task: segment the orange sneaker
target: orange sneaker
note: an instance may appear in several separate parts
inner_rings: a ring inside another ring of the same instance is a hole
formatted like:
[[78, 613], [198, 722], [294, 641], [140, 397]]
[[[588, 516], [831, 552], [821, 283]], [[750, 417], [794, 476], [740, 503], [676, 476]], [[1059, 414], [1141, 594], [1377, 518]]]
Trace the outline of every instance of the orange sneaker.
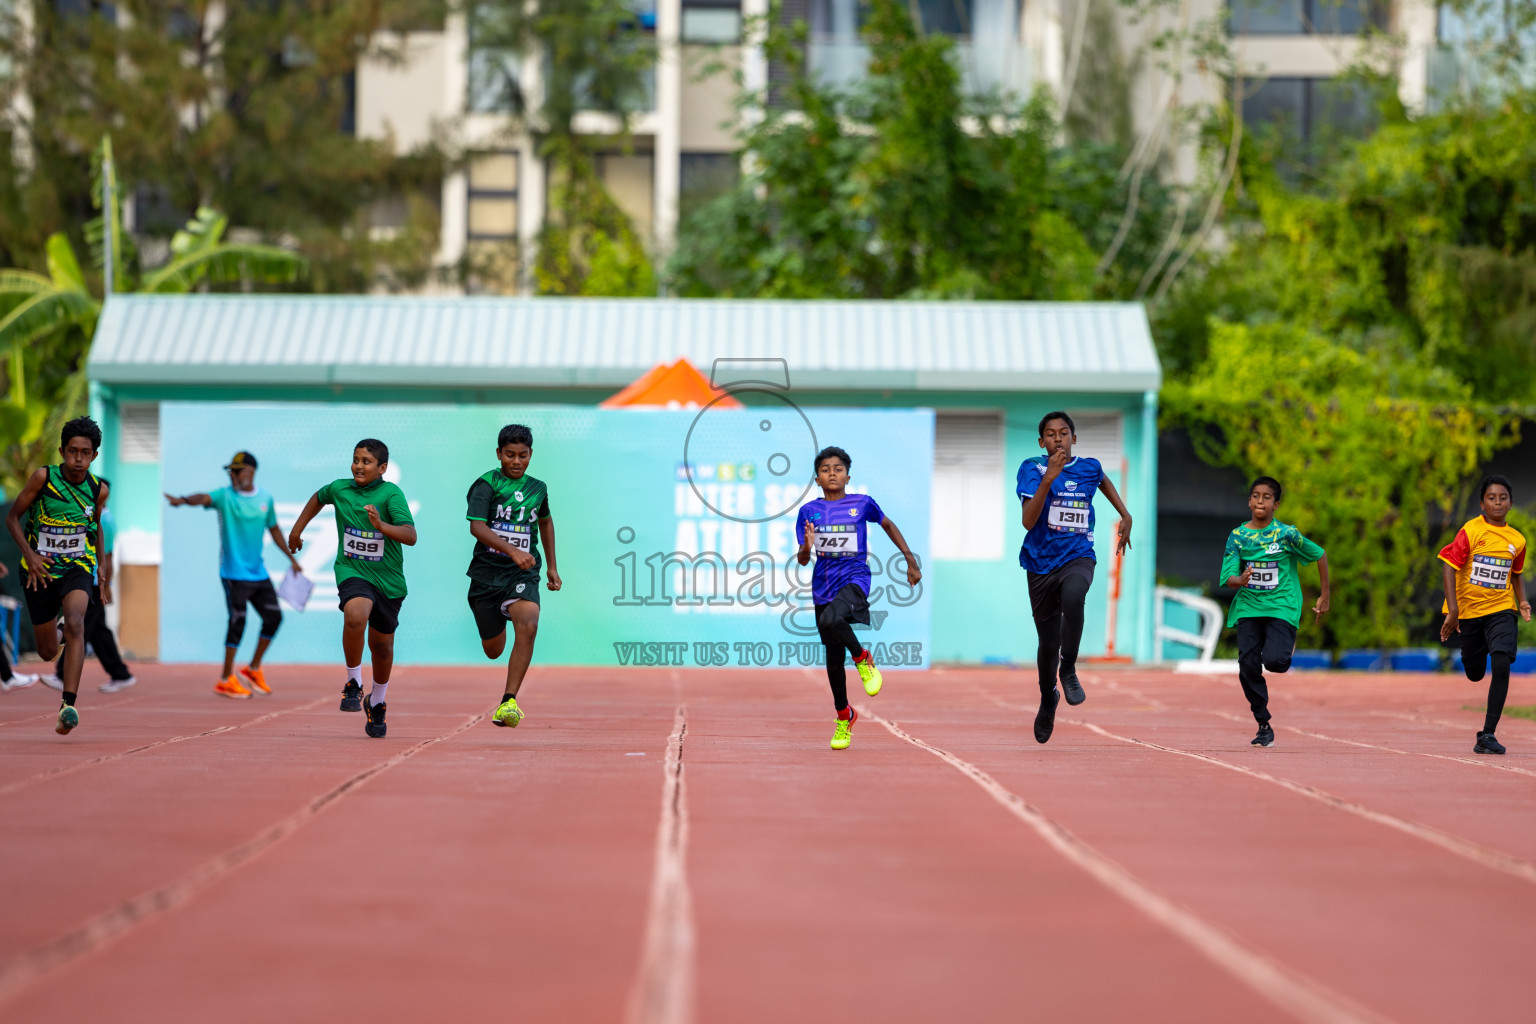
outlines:
[[229, 677], [221, 680], [215, 685], [214, 690], [219, 695], [235, 699], [250, 699], [252, 695], [251, 691], [241, 684], [237, 676], [232, 675]]
[[254, 668], [247, 666], [239, 670], [239, 674], [252, 692], [270, 696], [272, 691], [265, 679], [263, 670], [259, 668]]

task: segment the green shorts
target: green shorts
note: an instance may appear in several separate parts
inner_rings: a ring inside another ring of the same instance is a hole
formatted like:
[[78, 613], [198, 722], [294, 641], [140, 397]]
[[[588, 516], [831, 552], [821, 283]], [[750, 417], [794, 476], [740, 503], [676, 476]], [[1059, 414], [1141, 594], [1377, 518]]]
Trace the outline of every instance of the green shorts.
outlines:
[[503, 585], [491, 585], [472, 578], [468, 593], [468, 600], [480, 637], [484, 640], [501, 635], [505, 630], [509, 617], [503, 610], [503, 605], [511, 601], [530, 601], [537, 606], [541, 603], [538, 573], [532, 571], [518, 572]]

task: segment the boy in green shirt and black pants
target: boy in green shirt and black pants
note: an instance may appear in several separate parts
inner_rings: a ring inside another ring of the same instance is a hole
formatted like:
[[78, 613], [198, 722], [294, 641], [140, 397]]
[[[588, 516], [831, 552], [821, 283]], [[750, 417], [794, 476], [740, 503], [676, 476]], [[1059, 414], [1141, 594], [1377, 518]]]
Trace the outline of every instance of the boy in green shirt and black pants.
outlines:
[[527, 474], [533, 440], [530, 428], [515, 423], [500, 430], [496, 453], [500, 466], [476, 479], [468, 491], [466, 516], [475, 543], [467, 573], [471, 580], [467, 598], [487, 658], [498, 659], [505, 647], [507, 622], [512, 622], [514, 637], [503, 698], [491, 721], [498, 726], [515, 728], [525, 715], [515, 700], [531, 660], [540, 614], [540, 541], [548, 559], [547, 579], [550, 591], [560, 591], [562, 583], [555, 566], [555, 536], [545, 483]]
[[[418, 537], [408, 504], [399, 487], [382, 479], [390, 456], [384, 442], [372, 438], [359, 441], [354, 451], [351, 477], [339, 479], [321, 488], [309, 500], [291, 530], [288, 542], [290, 554], [297, 554], [302, 546], [302, 532], [325, 504], [334, 505], [339, 546], [335, 566], [340, 606], [345, 616], [343, 644], [347, 675], [339, 710], [353, 712], [366, 709], [365, 734], [377, 738], [385, 736], [386, 693], [393, 662], [393, 646], [400, 608], [408, 591], [403, 571], [403, 545], [414, 545]], [[361, 668], [365, 631], [373, 665], [373, 687], [362, 701]]]
[[1303, 604], [1298, 567], [1319, 562], [1321, 594], [1312, 609], [1318, 623], [1329, 608], [1329, 570], [1325, 550], [1292, 527], [1273, 518], [1283, 492], [1279, 481], [1263, 475], [1252, 482], [1248, 504], [1253, 518], [1232, 531], [1227, 540], [1220, 574], [1226, 586], [1239, 588], [1229, 609], [1228, 626], [1235, 626], [1239, 653], [1239, 679], [1259, 728], [1251, 744], [1268, 748], [1275, 741], [1268, 708], [1268, 692], [1263, 672], [1283, 673], [1289, 669]]

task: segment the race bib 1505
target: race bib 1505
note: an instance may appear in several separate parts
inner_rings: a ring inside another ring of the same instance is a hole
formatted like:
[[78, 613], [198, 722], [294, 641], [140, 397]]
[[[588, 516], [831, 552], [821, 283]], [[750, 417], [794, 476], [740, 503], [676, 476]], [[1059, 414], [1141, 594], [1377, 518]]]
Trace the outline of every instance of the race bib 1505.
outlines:
[[1469, 572], [1469, 585], [1488, 589], [1507, 590], [1513, 563], [1512, 559], [1474, 554]]
[[815, 530], [815, 547], [818, 557], [844, 557], [859, 554], [857, 527], [852, 525], [829, 525]]
[[1050, 529], [1074, 533], [1089, 533], [1090, 505], [1088, 501], [1053, 499], [1049, 507], [1047, 523]]
[[[493, 522], [489, 524], [499, 538], [514, 548], [526, 553], [531, 552], [532, 534], [532, 525], [519, 525], [503, 522]], [[496, 551], [497, 555], [503, 552]]]
[[1274, 561], [1254, 561], [1248, 563], [1248, 567], [1251, 571], [1248, 584], [1248, 589], [1263, 591], [1273, 591], [1279, 586], [1279, 563]]
[[65, 557], [83, 554], [87, 546], [87, 534], [84, 527], [76, 526], [66, 527], [38, 526], [36, 550], [39, 554], [52, 557]]
[[343, 538], [343, 554], [347, 557], [370, 561], [382, 561], [386, 537], [380, 532], [345, 526]]

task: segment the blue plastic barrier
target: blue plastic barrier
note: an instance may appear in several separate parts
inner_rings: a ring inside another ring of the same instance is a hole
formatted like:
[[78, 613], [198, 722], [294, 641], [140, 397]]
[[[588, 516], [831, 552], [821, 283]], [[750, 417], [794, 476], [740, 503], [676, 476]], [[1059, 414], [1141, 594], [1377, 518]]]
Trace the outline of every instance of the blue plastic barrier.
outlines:
[[1390, 666], [1393, 671], [1410, 672], [1438, 672], [1440, 668], [1440, 651], [1436, 648], [1414, 648], [1395, 651], [1390, 655]]
[[1354, 649], [1341, 652], [1336, 667], [1341, 670], [1364, 671], [1380, 671], [1384, 668], [1385, 659], [1381, 651], [1366, 649]]
[[1299, 649], [1294, 652], [1291, 663], [1292, 669], [1305, 670], [1327, 670], [1333, 668], [1333, 661], [1331, 653], [1325, 650]]

